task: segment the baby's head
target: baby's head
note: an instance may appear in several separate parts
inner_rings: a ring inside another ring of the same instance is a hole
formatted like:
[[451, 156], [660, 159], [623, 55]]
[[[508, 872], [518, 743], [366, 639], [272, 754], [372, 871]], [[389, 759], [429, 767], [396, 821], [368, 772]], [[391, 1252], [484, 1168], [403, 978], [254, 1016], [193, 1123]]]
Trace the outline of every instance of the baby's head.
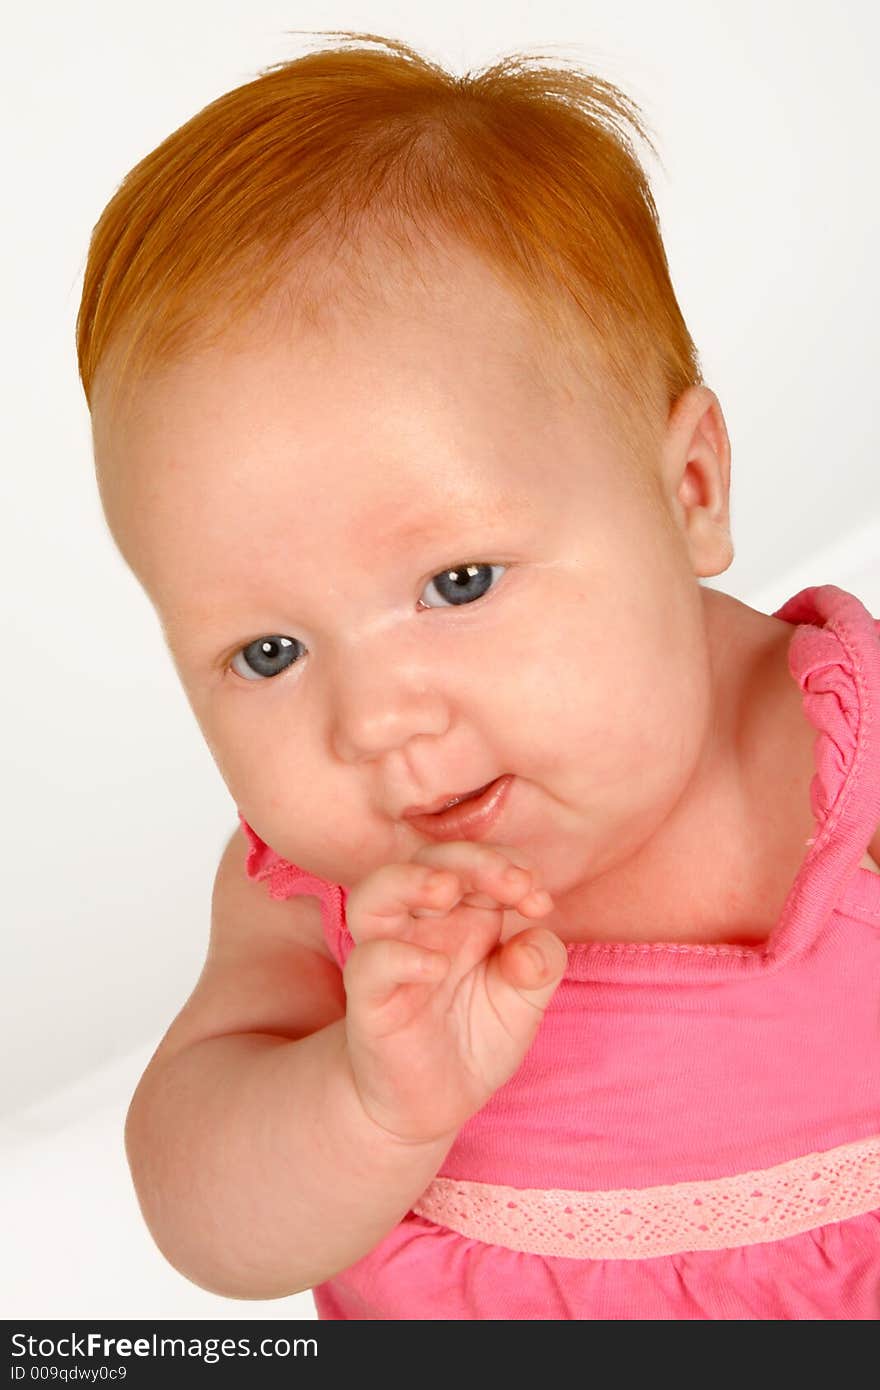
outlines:
[[701, 576], [720, 574], [732, 560], [727, 509], [729, 450], [719, 402], [705, 385], [671, 286], [649, 191], [624, 129], [642, 130], [624, 96], [590, 76], [505, 63], [471, 79], [455, 80], [398, 44], [390, 52], [333, 50], [281, 65], [203, 110], [131, 171], [105, 211], [92, 239], [78, 327], [79, 366], [92, 413], [99, 488], [112, 536], [155, 607], [188, 699], [238, 810], [280, 855], [347, 887], [382, 863], [408, 859], [426, 839], [401, 815], [405, 808], [515, 774], [496, 840], [521, 851], [558, 895], [615, 864], [648, 838], [680, 798], [702, 754], [713, 716], [713, 674]]

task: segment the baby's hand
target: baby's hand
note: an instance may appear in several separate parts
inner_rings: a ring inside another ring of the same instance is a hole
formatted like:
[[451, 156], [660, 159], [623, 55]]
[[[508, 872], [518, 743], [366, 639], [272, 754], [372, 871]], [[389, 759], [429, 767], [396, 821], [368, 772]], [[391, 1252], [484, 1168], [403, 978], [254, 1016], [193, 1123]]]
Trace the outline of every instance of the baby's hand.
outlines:
[[460, 1128], [519, 1067], [567, 965], [566, 945], [546, 928], [528, 928], [500, 943], [505, 909], [514, 908], [526, 918], [544, 916], [553, 906], [549, 894], [536, 889], [534, 871], [516, 866], [501, 847], [462, 841], [421, 846], [410, 863], [381, 866], [348, 893], [346, 920], [356, 944], [345, 964], [343, 976], [347, 998], [346, 1035], [354, 1082], [366, 1113], [381, 1127], [407, 1143], [427, 1142]]

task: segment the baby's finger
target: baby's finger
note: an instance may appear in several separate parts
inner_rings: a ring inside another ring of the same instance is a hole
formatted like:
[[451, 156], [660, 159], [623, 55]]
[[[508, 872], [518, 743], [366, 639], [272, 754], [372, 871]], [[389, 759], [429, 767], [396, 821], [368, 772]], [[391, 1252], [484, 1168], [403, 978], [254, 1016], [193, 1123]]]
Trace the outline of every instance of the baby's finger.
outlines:
[[349, 953], [343, 971], [343, 981], [348, 999], [358, 1005], [374, 1008], [381, 1007], [401, 983], [437, 984], [443, 979], [450, 965], [449, 958], [443, 953], [393, 938], [378, 938], [359, 945]]
[[456, 874], [427, 864], [411, 862], [385, 865], [372, 872], [349, 892], [346, 903], [347, 926], [356, 942], [380, 937], [404, 936], [411, 925], [409, 916], [424, 912], [446, 913], [460, 896], [462, 889]]
[[508, 984], [527, 995], [530, 1001], [544, 1008], [568, 966], [568, 952], [564, 942], [553, 932], [535, 927], [526, 929], [507, 940], [497, 956], [499, 972]]
[[[531, 864], [515, 861], [523, 858], [519, 852], [504, 846], [464, 841], [454, 841], [419, 847], [411, 861], [449, 868], [459, 875], [464, 891], [463, 902], [468, 905], [495, 908], [499, 903], [509, 906], [519, 906], [520, 902], [541, 889], [540, 874]], [[549, 907], [545, 906], [536, 911], [546, 911]]]
[[502, 867], [517, 866], [536, 872], [533, 865], [520, 848], [493, 842], [484, 842], [464, 840], [424, 843], [413, 853], [411, 862], [430, 864], [436, 867], [455, 868], [475, 867], [483, 862], [500, 862]]

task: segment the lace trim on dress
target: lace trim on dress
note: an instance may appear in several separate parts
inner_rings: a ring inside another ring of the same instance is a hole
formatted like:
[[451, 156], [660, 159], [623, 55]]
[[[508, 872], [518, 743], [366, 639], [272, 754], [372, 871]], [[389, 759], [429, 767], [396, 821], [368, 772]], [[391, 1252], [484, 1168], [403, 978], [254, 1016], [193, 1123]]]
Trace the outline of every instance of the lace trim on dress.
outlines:
[[722, 1249], [778, 1240], [880, 1208], [880, 1139], [877, 1135], [808, 1155], [765, 1169], [714, 1179], [636, 1189], [598, 1190], [528, 1189], [435, 1177], [411, 1209], [416, 1214], [473, 1239], [527, 1253], [574, 1258], [634, 1259], [700, 1250]]

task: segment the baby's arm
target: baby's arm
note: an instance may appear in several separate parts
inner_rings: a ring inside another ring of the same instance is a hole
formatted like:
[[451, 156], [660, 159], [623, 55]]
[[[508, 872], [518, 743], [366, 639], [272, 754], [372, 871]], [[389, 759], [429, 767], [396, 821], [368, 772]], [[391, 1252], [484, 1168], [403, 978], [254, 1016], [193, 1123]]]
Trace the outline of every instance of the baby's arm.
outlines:
[[341, 972], [322, 947], [320, 906], [312, 896], [277, 902], [243, 873], [248, 844], [239, 826], [223, 854], [214, 885], [210, 947], [199, 982], [151, 1060], [130, 1103], [125, 1132], [127, 1154], [143, 1216], [159, 1248], [172, 1265], [194, 1283], [229, 1298], [277, 1298], [307, 1289], [354, 1263], [396, 1226], [439, 1169], [456, 1135], [408, 1145], [382, 1130], [364, 1111], [352, 1079], [345, 1038], [345, 996]]

